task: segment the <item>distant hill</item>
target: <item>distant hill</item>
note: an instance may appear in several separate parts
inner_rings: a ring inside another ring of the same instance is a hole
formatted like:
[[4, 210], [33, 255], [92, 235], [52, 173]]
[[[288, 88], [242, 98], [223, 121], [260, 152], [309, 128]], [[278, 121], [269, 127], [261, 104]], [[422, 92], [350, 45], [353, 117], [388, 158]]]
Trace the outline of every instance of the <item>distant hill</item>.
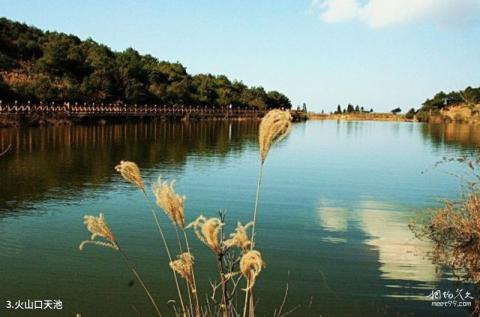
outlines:
[[219, 106], [231, 105], [238, 106], [252, 106], [258, 108], [291, 108], [291, 103], [285, 95], [276, 91], [267, 92], [261, 87], [248, 87], [239, 81], [232, 81], [223, 75], [199, 74], [190, 76], [182, 64], [161, 61], [150, 55], [142, 55], [130, 47], [122, 52], [115, 52], [106, 46], [89, 39], [83, 41], [74, 35], [45, 31], [0, 17], [0, 100], [39, 101], [117, 102], [135, 103]]
[[437, 93], [433, 98], [426, 100], [416, 114], [417, 119], [421, 121], [425, 121], [475, 122], [480, 122], [480, 87], [475, 88], [467, 87], [466, 89], [459, 91], [453, 91], [448, 93], [442, 92]]

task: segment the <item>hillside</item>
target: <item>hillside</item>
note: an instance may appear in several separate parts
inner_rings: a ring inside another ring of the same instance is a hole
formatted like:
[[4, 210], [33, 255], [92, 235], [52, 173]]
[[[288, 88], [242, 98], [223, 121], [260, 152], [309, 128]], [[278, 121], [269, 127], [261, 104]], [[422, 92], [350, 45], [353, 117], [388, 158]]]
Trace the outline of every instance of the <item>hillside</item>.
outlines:
[[442, 92], [438, 93], [432, 98], [426, 100], [416, 114], [416, 116], [419, 121], [430, 122], [451, 122], [474, 123], [480, 123], [480, 87], [474, 88], [468, 87], [464, 90], [458, 91], [454, 91], [447, 93]]
[[14, 100], [25, 101], [43, 101], [114, 102], [162, 104], [170, 105], [175, 104], [217, 106], [233, 105], [238, 106], [252, 106], [258, 108], [291, 108], [291, 103], [286, 96], [276, 91], [267, 92], [261, 87], [248, 87], [239, 81], [232, 81], [223, 75], [200, 74], [191, 76], [182, 64], [161, 61], [150, 55], [142, 55], [130, 47], [122, 52], [115, 52], [106, 46], [89, 39], [83, 41], [74, 35], [45, 31], [0, 17], [0, 99], [4, 101]]

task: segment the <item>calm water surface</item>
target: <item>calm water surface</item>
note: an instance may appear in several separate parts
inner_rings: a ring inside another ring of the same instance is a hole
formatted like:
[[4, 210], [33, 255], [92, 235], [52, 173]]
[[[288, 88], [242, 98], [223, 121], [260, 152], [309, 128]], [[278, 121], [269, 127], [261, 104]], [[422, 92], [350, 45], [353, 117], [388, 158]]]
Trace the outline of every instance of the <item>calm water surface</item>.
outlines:
[[[80, 253], [77, 244], [89, 236], [82, 222], [83, 215], [104, 213], [112, 229], [135, 263], [163, 307], [175, 294], [163, 251], [149, 211], [139, 192], [124, 182], [114, 171], [114, 165], [124, 158], [139, 163], [148, 184], [154, 182], [158, 176], [177, 180], [177, 191], [187, 195], [187, 217], [190, 222], [200, 214], [213, 216], [221, 209], [228, 209], [227, 230], [231, 230], [237, 221], [248, 222], [252, 210], [258, 166], [257, 122], [211, 122], [207, 123], [146, 123], [15, 130], [0, 129], [0, 149], [12, 143], [12, 150], [0, 160], [0, 316], [53, 316], [50, 312], [23, 313], [6, 310], [4, 301], [22, 299], [62, 299], [65, 308], [55, 316], [121, 316], [152, 316], [151, 307], [138, 284], [128, 286], [133, 277], [113, 250], [91, 247]], [[271, 316], [274, 309], [280, 305], [286, 282], [290, 287], [287, 308], [300, 307], [290, 316], [468, 316], [468, 310], [433, 308], [426, 297], [433, 288], [452, 290], [462, 286], [445, 274], [438, 274], [426, 255], [430, 247], [413, 239], [407, 225], [418, 213], [439, 206], [442, 198], [456, 198], [460, 188], [459, 180], [431, 167], [444, 156], [455, 156], [476, 151], [480, 144], [480, 129], [466, 126], [401, 123], [312, 121], [295, 125], [292, 133], [283, 143], [272, 150], [266, 162], [258, 223], [258, 245], [268, 265], [257, 284], [258, 316]], [[192, 243], [197, 262], [197, 274], [205, 288], [215, 275], [210, 269], [215, 263], [212, 255], [201, 243]]]

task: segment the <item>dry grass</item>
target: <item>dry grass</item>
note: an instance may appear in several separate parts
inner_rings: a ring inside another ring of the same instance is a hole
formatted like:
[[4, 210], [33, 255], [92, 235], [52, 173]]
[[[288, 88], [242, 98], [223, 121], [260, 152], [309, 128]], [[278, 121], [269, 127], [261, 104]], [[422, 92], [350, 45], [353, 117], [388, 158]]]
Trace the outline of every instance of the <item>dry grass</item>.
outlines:
[[174, 186], [175, 182], [171, 181], [170, 183], [163, 181], [159, 178], [156, 184], [153, 185], [153, 192], [156, 198], [156, 202], [159, 207], [162, 208], [169, 218], [179, 227], [183, 229], [185, 227], [184, 204], [186, 197], [178, 195], [175, 191]]
[[[131, 263], [127, 255], [120, 246], [112, 232], [108, 226], [102, 213], [100, 213], [98, 217], [88, 215], [84, 216], [84, 223], [87, 229], [87, 230], [91, 232], [91, 236], [89, 240], [85, 240], [80, 244], [79, 248], [82, 252], [86, 244], [91, 244], [103, 247], [111, 248], [119, 252], [122, 256], [126, 264], [132, 272], [137, 279], [153, 306], [158, 316], [162, 317], [160, 310], [151, 293], [140, 276], [135, 268]], [[106, 240], [102, 241], [95, 240], [96, 237], [100, 237]]]
[[173, 261], [169, 264], [172, 270], [173, 270], [177, 273], [184, 279], [188, 282], [193, 291], [196, 292], [195, 287], [194, 279], [193, 277], [193, 273], [194, 257], [189, 253], [182, 253], [182, 254], [178, 256], [178, 259]]
[[[446, 201], [443, 207], [430, 213], [422, 220], [409, 224], [412, 230], [418, 238], [428, 241], [433, 243], [433, 249], [431, 253], [432, 261], [442, 267], [448, 267], [461, 281], [474, 283], [480, 289], [480, 189], [477, 184], [480, 179], [480, 159], [474, 159], [465, 157], [450, 159], [445, 159], [436, 165], [447, 162], [457, 162], [465, 164], [467, 173], [458, 174], [448, 174], [458, 177], [467, 184], [464, 194], [460, 200], [455, 202]], [[476, 299], [472, 316], [480, 316], [480, 302]]]
[[436, 263], [449, 266], [460, 277], [466, 280], [470, 280], [480, 284], [480, 192], [472, 192], [463, 201], [455, 203], [451, 202], [446, 202], [444, 207], [433, 214], [423, 226], [413, 228], [418, 237], [434, 242], [433, 259]]
[[243, 275], [247, 281], [247, 287], [245, 290], [247, 291], [253, 288], [257, 277], [266, 265], [261, 256], [261, 252], [254, 250], [250, 250], [241, 257], [240, 266], [240, 270]]
[[143, 191], [145, 191], [145, 187], [141, 176], [140, 171], [136, 163], [128, 161], [121, 161], [120, 164], [115, 167], [115, 170], [119, 172], [125, 180], [126, 180], [133, 184], [139, 188]]
[[285, 138], [291, 130], [292, 126], [292, 116], [288, 111], [274, 110], [270, 110], [265, 116], [260, 123], [259, 132], [260, 165], [257, 179], [256, 196], [254, 205], [251, 241], [251, 249], [253, 249], [255, 245], [257, 216], [260, 192], [261, 184], [263, 173], [264, 164], [271, 146]]
[[261, 122], [259, 130], [259, 137], [260, 153], [262, 164], [266, 159], [268, 153], [273, 143], [281, 141], [288, 133], [291, 129], [292, 124], [291, 123], [292, 119], [291, 115], [288, 111], [276, 110], [272, 110], [265, 115]]
[[[105, 221], [104, 215], [101, 212], [98, 217], [88, 215], [84, 216], [84, 223], [87, 229], [91, 232], [91, 236], [89, 240], [84, 240], [79, 246], [81, 252], [86, 244], [92, 244], [105, 247], [109, 247], [113, 249], [118, 250], [119, 248], [114, 236]], [[101, 241], [95, 240], [96, 237], [101, 237], [107, 241]]]
[[239, 221], [235, 230], [235, 232], [230, 235], [230, 239], [226, 240], [225, 243], [229, 248], [234, 246], [240, 248], [243, 252], [247, 252], [250, 248], [252, 243], [250, 239], [249, 238], [247, 231], [249, 227], [253, 226], [253, 222], [250, 222], [243, 226]]
[[193, 222], [186, 227], [189, 228], [193, 228], [195, 233], [200, 241], [201, 241], [216, 253], [220, 253], [221, 251], [219, 240], [219, 236], [221, 229], [223, 225], [222, 221], [218, 218], [210, 218], [208, 219], [201, 215]]
[[[277, 110], [272, 110], [265, 116], [260, 125], [259, 137], [260, 149], [260, 172], [258, 178], [253, 220], [245, 225], [238, 223], [235, 231], [226, 238], [224, 233], [225, 213], [220, 211], [219, 217], [207, 218], [200, 214], [190, 225], [185, 226], [185, 203], [186, 197], [176, 193], [174, 186], [174, 181], [169, 182], [159, 179], [157, 183], [153, 185], [153, 193], [155, 197], [157, 206], [164, 212], [171, 221], [175, 230], [178, 243], [179, 256], [173, 260], [160, 221], [157, 215], [158, 210], [147, 195], [140, 171], [136, 163], [128, 161], [122, 161], [115, 168], [125, 180], [133, 184], [142, 192], [151, 211], [161, 237], [169, 261], [167, 266], [172, 270], [179, 301], [172, 306], [173, 315], [185, 317], [230, 317], [247, 316], [247, 312], [250, 317], [255, 316], [255, 306], [253, 298], [253, 288], [265, 264], [259, 251], [254, 249], [255, 228], [263, 166], [269, 150], [273, 144], [285, 137], [291, 128], [291, 116], [289, 112]], [[218, 281], [211, 281], [211, 294], [206, 296], [207, 300], [204, 305], [200, 305], [195, 276], [195, 264], [185, 229], [192, 228], [197, 238], [214, 252], [218, 274]], [[88, 243], [111, 248], [119, 252], [143, 288], [159, 317], [161, 313], [152, 295], [128, 257], [121, 247], [105, 221], [101, 213], [98, 217], [90, 216], [85, 216], [85, 225], [92, 234], [91, 239], [81, 242], [80, 250]], [[245, 293], [245, 300], [243, 306], [234, 300], [242, 289]], [[176, 275], [185, 280], [185, 290], [180, 285]], [[183, 299], [185, 291], [188, 295], [188, 302]], [[280, 308], [280, 314], [285, 303], [285, 297]], [[100, 236], [104, 241], [94, 239]], [[251, 240], [248, 232], [251, 227]], [[183, 233], [182, 239], [179, 232]]]

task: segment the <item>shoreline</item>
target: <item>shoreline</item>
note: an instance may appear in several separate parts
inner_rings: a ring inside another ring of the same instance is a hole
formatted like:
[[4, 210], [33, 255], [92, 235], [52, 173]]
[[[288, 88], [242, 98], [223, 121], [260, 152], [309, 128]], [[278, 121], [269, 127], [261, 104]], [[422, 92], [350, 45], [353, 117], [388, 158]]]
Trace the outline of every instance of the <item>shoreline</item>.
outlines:
[[[144, 113], [132, 115], [126, 114], [95, 114], [71, 115], [67, 113], [36, 113], [18, 113], [0, 114], [0, 128], [14, 128], [36, 126], [66, 126], [88, 124], [95, 124], [104, 125], [110, 123], [133, 122], [151, 121], [166, 122], [188, 122], [211, 121], [244, 121], [249, 120], [260, 121], [265, 112], [247, 113], [219, 113], [199, 112], [195, 113], [181, 112], [171, 112], [153, 115]], [[304, 113], [296, 111], [291, 111], [293, 122], [300, 122], [308, 120], [308, 116]]]
[[308, 113], [308, 120], [328, 120], [333, 121], [331, 120], [340, 121], [373, 121], [396, 122], [420, 122], [415, 119], [409, 119], [404, 116], [406, 115], [397, 115], [385, 113], [351, 114], [322, 114]]

